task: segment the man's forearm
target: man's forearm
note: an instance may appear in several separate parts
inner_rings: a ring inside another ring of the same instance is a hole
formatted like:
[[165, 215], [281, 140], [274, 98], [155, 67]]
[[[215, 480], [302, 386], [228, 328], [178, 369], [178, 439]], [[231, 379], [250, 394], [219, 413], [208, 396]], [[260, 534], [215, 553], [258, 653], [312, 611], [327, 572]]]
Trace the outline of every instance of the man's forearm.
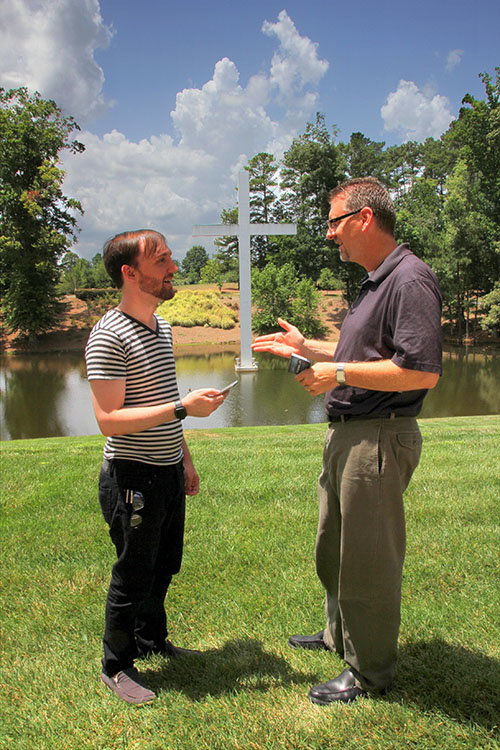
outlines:
[[141, 407], [122, 408], [107, 412], [95, 408], [96, 415], [101, 432], [106, 436], [130, 434], [143, 431], [167, 422], [171, 422], [175, 419], [174, 410], [175, 406], [175, 402], [166, 402], [168, 403], [153, 406]]
[[[400, 367], [390, 360], [382, 360], [373, 362], [348, 362], [344, 364], [345, 381], [346, 385], [370, 390], [385, 391], [407, 391], [434, 388], [440, 376], [436, 373], [432, 373], [416, 370], [412, 370]], [[316, 365], [298, 374], [296, 378], [312, 395], [316, 395], [327, 392], [337, 386], [336, 374], [337, 364], [333, 363], [318, 362]]]
[[322, 341], [310, 339], [305, 339], [303, 345], [303, 356], [313, 361], [321, 362], [326, 361], [332, 362], [333, 357], [337, 346], [337, 342]]
[[384, 360], [373, 362], [362, 362], [346, 363], [344, 369], [346, 377], [346, 384], [351, 386], [380, 391], [407, 391], [433, 388], [438, 381], [439, 377], [438, 373], [431, 373], [418, 370], [412, 370], [400, 367], [391, 360]]

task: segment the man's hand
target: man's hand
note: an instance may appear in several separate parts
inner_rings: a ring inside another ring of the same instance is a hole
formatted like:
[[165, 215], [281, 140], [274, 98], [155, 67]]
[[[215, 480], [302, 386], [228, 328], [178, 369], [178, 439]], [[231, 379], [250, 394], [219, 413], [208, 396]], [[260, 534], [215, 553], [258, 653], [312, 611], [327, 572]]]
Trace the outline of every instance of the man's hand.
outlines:
[[191, 459], [185, 455], [183, 463], [184, 469], [185, 491], [187, 495], [193, 496], [199, 493], [200, 479]]
[[297, 375], [294, 379], [301, 385], [313, 396], [325, 393], [337, 386], [336, 377], [336, 365], [332, 363], [319, 362], [308, 368]]
[[297, 328], [281, 318], [278, 318], [278, 323], [286, 331], [257, 337], [252, 346], [253, 351], [266, 351], [281, 357], [289, 358], [293, 354], [303, 355], [303, 346], [306, 339]]
[[227, 394], [221, 394], [219, 390], [211, 388], [209, 389], [200, 389], [190, 392], [182, 399], [182, 403], [185, 408], [189, 416], [202, 417], [207, 417], [219, 407], [225, 400]]

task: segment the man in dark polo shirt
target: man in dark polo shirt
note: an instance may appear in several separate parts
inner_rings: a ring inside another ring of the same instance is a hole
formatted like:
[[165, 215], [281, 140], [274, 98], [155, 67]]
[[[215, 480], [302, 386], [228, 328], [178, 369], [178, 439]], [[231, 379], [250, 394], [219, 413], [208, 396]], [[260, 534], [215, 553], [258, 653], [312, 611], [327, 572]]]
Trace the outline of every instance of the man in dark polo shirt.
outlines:
[[297, 354], [316, 362], [295, 377], [312, 395], [326, 393], [325, 403], [329, 421], [319, 486], [319, 523], [316, 544], [316, 571], [326, 591], [326, 628], [315, 635], [294, 635], [288, 641], [293, 648], [333, 650], [347, 662], [348, 668], [337, 677], [310, 689], [309, 696], [314, 703], [350, 702], [370, 692], [384, 692], [390, 687], [394, 677], [400, 619], [401, 582], [405, 548], [405, 529], [403, 493], [420, 458], [421, 438], [416, 419], [428, 389], [435, 387], [441, 372], [441, 299], [438, 281], [429, 267], [412, 253], [406, 243], [398, 246], [394, 238], [395, 210], [387, 189], [373, 177], [347, 181], [329, 194], [331, 206], [327, 238], [337, 242], [342, 260], [360, 264], [369, 272], [342, 325], [338, 344], [305, 339], [298, 329], [283, 320], [277, 321], [285, 331], [257, 338], [252, 348], [286, 357]]

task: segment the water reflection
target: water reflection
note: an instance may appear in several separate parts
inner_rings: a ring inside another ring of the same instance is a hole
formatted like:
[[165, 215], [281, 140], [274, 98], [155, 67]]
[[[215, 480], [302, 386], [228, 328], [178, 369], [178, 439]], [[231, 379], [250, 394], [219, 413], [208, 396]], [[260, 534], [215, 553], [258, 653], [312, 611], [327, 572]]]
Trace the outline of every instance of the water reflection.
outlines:
[[500, 414], [500, 378], [499, 373], [500, 351], [487, 351], [470, 348], [447, 347], [443, 354], [443, 374], [437, 386], [427, 394], [421, 414], [425, 417], [470, 416], [484, 414]]
[[[63, 355], [24, 355], [0, 358], [0, 395], [1, 439], [32, 438], [54, 436], [96, 434], [98, 429], [92, 410], [89, 387], [86, 378], [83, 354]], [[240, 373], [238, 386], [231, 391], [223, 406], [207, 419], [186, 418], [186, 429], [277, 424], [319, 423], [326, 420], [322, 396], [311, 398], [306, 391], [296, 384], [292, 375], [287, 372], [287, 362], [266, 354], [258, 355], [259, 369], [256, 373]], [[429, 393], [424, 403], [422, 417], [437, 417], [500, 413], [499, 351], [489, 352], [448, 347], [443, 357], [444, 375], [436, 388]], [[222, 387], [235, 379], [234, 362], [236, 351], [228, 350], [209, 354], [191, 353], [176, 357], [178, 379], [181, 394], [202, 387]]]
[[2, 358], [0, 368], [0, 439], [40, 438], [39, 437], [87, 434], [95, 433], [98, 429], [93, 415], [88, 413], [89, 395], [84, 366], [81, 355], [67, 356], [41, 355], [23, 355], [10, 358]]

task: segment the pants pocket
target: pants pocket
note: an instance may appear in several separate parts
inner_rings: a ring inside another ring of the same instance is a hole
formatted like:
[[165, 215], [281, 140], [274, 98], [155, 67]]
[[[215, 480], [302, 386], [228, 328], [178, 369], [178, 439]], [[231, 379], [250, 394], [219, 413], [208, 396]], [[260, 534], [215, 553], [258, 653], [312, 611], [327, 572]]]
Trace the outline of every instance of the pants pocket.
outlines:
[[104, 469], [101, 469], [99, 480], [98, 493], [99, 501], [103, 517], [107, 524], [111, 527], [115, 513], [119, 496], [116, 486], [111, 477]]

